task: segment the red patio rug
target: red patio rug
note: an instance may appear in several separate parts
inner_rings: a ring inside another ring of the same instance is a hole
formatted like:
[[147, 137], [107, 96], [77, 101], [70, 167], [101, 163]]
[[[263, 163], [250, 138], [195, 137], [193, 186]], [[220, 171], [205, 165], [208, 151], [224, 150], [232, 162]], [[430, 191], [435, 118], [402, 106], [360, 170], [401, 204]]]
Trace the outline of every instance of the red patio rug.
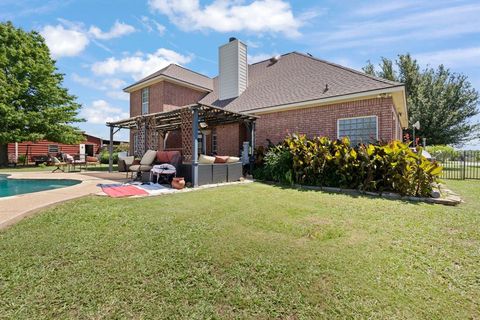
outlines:
[[134, 186], [126, 185], [128, 186], [102, 186], [102, 191], [111, 197], [122, 197], [138, 195], [146, 195], [150, 194], [146, 191], [142, 189], [138, 188]]

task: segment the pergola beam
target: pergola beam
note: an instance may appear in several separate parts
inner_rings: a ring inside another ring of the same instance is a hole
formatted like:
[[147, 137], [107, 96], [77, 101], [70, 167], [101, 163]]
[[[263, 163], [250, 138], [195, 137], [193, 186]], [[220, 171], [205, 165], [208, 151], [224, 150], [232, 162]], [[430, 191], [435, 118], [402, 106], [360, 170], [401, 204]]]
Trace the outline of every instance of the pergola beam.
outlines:
[[186, 109], [192, 110], [196, 109], [198, 112], [199, 119], [202, 118], [208, 125], [217, 125], [237, 122], [241, 120], [248, 121], [256, 120], [256, 117], [249, 114], [239, 113], [208, 105], [198, 104], [193, 104], [169, 111], [147, 114], [134, 117], [123, 120], [107, 123], [108, 126], [112, 126], [117, 128], [130, 129], [136, 129], [139, 121], [153, 117], [155, 121], [155, 128], [161, 130], [172, 130], [179, 129], [181, 125], [182, 111]]

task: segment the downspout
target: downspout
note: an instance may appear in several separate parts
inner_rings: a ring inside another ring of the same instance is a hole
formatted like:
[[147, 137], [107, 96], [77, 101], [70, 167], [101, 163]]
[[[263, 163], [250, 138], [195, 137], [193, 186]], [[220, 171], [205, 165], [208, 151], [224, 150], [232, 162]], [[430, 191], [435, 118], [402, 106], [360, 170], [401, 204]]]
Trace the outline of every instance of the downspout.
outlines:
[[192, 136], [193, 141], [192, 168], [192, 184], [193, 188], [198, 187], [198, 121], [199, 117], [198, 112], [199, 112], [197, 107], [194, 107], [193, 110]]

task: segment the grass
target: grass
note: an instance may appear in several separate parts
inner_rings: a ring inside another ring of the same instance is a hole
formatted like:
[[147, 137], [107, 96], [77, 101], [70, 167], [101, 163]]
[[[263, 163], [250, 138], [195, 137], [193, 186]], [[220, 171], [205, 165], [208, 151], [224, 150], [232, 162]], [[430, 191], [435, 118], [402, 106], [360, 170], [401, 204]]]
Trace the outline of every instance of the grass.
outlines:
[[137, 199], [84, 198], [49, 209], [0, 233], [0, 317], [33, 319], [52, 318], [308, 318], [385, 318], [468, 319], [480, 317], [480, 201], [480, 182], [450, 181], [449, 186], [462, 195], [467, 203], [453, 207], [289, 189], [255, 183], [157, 197]]
[[[1, 173], [12, 172], [25, 172], [50, 171], [54, 170], [57, 166], [38, 166], [30, 165], [28, 166], [6, 167], [0, 167], [0, 175]], [[108, 164], [98, 164], [100, 165], [93, 166], [89, 166], [87, 167], [87, 171], [108, 171]], [[113, 165], [113, 170], [116, 171], [117, 169], [117, 165]], [[76, 172], [78, 172], [80, 167], [76, 166]], [[65, 172], [68, 172], [66, 168], [65, 167]], [[82, 166], [82, 171], [84, 171], [83, 167]]]

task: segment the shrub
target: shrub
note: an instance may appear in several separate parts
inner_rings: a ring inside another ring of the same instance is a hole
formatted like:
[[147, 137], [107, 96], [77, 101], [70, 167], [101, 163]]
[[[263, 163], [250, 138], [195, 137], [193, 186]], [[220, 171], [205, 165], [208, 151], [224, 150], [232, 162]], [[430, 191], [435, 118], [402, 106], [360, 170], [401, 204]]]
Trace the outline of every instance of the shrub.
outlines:
[[352, 146], [348, 138], [332, 141], [324, 137], [309, 139], [304, 135], [293, 135], [286, 138], [283, 143], [268, 150], [265, 156], [263, 168], [254, 171], [254, 176], [259, 179], [271, 180], [283, 183], [297, 183], [311, 185], [347, 188], [368, 191], [394, 191], [404, 195], [429, 196], [432, 190], [432, 184], [437, 181], [442, 168], [437, 162], [431, 162], [421, 155], [422, 150], [420, 146], [414, 151], [406, 144], [399, 141], [394, 141], [389, 143]]
[[18, 154], [17, 163], [20, 164], [26, 164], [26, 161], [27, 159], [25, 154], [20, 154], [19, 156]]
[[271, 148], [265, 155], [264, 160], [264, 165], [262, 174], [264, 178], [262, 179], [275, 181], [287, 184], [293, 184], [294, 180], [293, 178], [292, 161], [292, 155], [286, 147], [280, 145]]
[[[109, 152], [107, 151], [102, 151], [100, 154], [100, 163], [104, 164], [108, 164], [109, 162]], [[113, 152], [112, 156], [113, 158], [113, 163], [116, 164], [118, 163], [118, 154], [117, 152]]]
[[126, 152], [124, 151], [128, 152], [130, 148], [130, 145], [127, 143], [120, 143], [119, 145], [115, 145], [113, 151], [118, 153], [119, 152]]

